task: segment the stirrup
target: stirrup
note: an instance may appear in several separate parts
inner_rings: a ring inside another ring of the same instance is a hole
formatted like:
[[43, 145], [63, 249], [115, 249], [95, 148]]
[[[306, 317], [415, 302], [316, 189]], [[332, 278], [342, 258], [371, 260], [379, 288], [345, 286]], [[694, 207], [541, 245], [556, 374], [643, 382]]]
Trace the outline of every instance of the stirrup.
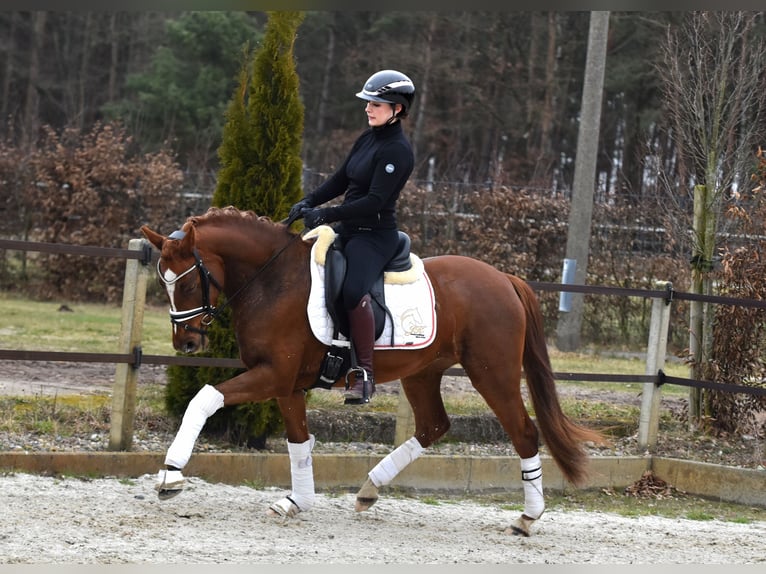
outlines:
[[[369, 403], [375, 392], [375, 387], [374, 378], [371, 373], [368, 377], [367, 371], [361, 367], [357, 367], [348, 371], [345, 378], [346, 383], [345, 387], [346, 391], [344, 395], [345, 397], [344, 404], [353, 405], [359, 405]], [[349, 381], [349, 373], [357, 373], [353, 385]]]

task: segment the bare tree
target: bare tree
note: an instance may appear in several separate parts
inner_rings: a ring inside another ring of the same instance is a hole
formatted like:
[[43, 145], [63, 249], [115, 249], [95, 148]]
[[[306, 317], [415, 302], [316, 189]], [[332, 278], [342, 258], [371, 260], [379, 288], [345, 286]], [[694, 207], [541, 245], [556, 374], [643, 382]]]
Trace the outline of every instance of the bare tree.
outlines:
[[24, 109], [24, 119], [22, 129], [22, 147], [28, 147], [33, 145], [37, 137], [37, 131], [40, 124], [39, 117], [39, 99], [40, 63], [47, 13], [43, 12], [35, 12], [33, 20], [33, 32], [31, 42], [31, 46], [28, 63], [28, 78]]
[[4, 47], [5, 53], [2, 86], [0, 89], [0, 117], [5, 118], [9, 113], [11, 109], [10, 103], [11, 81], [14, 74], [14, 42], [16, 31], [18, 16], [16, 12], [10, 12], [8, 16], [9, 20], [8, 29]]
[[[757, 130], [764, 111], [763, 86], [764, 45], [752, 34], [756, 12], [693, 12], [688, 15], [679, 27], [669, 28], [660, 68], [664, 96], [670, 118], [671, 137], [675, 145], [677, 173], [688, 174], [682, 181], [665, 173], [666, 193], [675, 209], [676, 229], [691, 230], [690, 243], [692, 280], [691, 293], [713, 294], [712, 273], [721, 223], [721, 216], [726, 200], [739, 186], [747, 184], [757, 142]], [[690, 307], [690, 329], [689, 352], [694, 378], [705, 377], [712, 343], [713, 312], [711, 303], [692, 301]], [[698, 422], [703, 410], [700, 389], [690, 389], [690, 421]]]

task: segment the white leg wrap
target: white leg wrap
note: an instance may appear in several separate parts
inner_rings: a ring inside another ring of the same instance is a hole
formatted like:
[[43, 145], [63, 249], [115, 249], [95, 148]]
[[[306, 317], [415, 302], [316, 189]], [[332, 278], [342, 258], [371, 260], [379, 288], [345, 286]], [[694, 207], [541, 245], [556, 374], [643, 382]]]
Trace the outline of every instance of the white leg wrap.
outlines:
[[402, 444], [389, 454], [368, 473], [370, 479], [376, 487], [387, 485], [407, 466], [421, 455], [424, 449], [414, 436]]
[[542, 481], [542, 468], [539, 453], [532, 457], [521, 460], [521, 471], [525, 502], [524, 515], [533, 519], [538, 519], [542, 514], [545, 508]]
[[303, 443], [287, 443], [291, 467], [292, 494], [287, 498], [298, 507], [300, 511], [307, 511], [314, 505], [315, 499], [315, 490], [311, 452], [315, 443], [315, 436], [310, 434], [309, 439]]
[[222, 393], [210, 385], [205, 385], [193, 398], [187, 407], [179, 430], [166, 455], [165, 464], [181, 469], [187, 464], [192, 452], [195, 442], [207, 419], [223, 406], [224, 400]]

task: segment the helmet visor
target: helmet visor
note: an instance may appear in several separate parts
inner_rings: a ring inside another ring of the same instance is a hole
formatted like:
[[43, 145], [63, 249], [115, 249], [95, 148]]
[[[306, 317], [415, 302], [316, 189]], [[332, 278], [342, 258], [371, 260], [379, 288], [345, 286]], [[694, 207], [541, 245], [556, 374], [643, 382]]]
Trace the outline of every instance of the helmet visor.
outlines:
[[359, 98], [368, 101], [393, 104], [397, 102], [378, 96], [376, 92], [362, 90], [355, 95]]

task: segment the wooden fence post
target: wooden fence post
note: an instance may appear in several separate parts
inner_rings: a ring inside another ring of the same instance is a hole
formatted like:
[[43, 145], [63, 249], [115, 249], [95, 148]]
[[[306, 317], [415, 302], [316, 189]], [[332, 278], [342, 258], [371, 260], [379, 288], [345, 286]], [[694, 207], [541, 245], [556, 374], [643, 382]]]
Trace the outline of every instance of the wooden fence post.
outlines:
[[[650, 375], [656, 375], [664, 367], [667, 347], [671, 299], [653, 298], [645, 374]], [[642, 402], [639, 421], [638, 438], [638, 443], [641, 448], [650, 448], [656, 444], [659, 424], [659, 411], [661, 395], [660, 388], [653, 382], [643, 384]], [[669, 281], [661, 283], [670, 294], [672, 285]]]
[[[121, 329], [118, 354], [134, 354], [140, 360], [142, 330], [145, 304], [147, 279], [150, 271], [149, 262], [136, 259], [128, 259], [126, 265], [122, 309]], [[129, 451], [132, 445], [136, 397], [136, 385], [138, 377], [139, 363], [134, 364], [118, 363], [116, 367], [111, 414], [109, 450], [116, 451]], [[130, 239], [129, 250], [145, 250], [145, 239]]]

